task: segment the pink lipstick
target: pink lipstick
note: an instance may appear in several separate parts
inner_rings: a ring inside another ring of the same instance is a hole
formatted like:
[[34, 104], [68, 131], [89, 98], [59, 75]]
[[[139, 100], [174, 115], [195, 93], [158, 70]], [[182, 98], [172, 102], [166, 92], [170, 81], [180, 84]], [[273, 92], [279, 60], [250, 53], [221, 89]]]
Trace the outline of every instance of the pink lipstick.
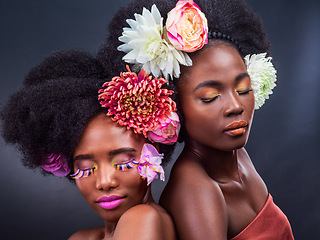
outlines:
[[226, 133], [231, 136], [238, 136], [244, 134], [248, 126], [248, 123], [246, 121], [240, 120], [242, 121], [236, 121], [228, 125], [224, 131]]
[[98, 201], [97, 201], [100, 206], [105, 209], [111, 209], [115, 208], [120, 205], [120, 204], [124, 199], [124, 197], [115, 195], [110, 195], [112, 196], [104, 196], [98, 199]]

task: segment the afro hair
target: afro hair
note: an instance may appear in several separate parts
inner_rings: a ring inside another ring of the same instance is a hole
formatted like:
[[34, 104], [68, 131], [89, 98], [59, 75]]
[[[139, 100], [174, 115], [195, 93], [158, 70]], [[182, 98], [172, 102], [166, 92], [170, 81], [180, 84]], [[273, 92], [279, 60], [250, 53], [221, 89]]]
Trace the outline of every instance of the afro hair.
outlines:
[[[204, 13], [208, 21], [209, 32], [219, 32], [229, 37], [237, 42], [241, 50], [240, 52], [243, 57], [250, 54], [266, 52], [270, 57], [270, 42], [269, 42], [261, 20], [246, 3], [244, 0], [196, 0], [196, 3]], [[108, 27], [108, 36], [105, 43], [101, 47], [98, 53], [98, 57], [102, 63], [107, 62], [109, 58], [113, 59], [114, 64], [120, 64], [125, 65], [124, 61], [121, 60], [125, 53], [117, 50], [117, 47], [122, 44], [118, 39], [122, 34], [124, 27], [130, 27], [126, 21], [128, 19], [133, 19], [135, 13], [141, 14], [144, 7], [145, 8], [150, 10], [153, 4], [157, 6], [165, 23], [167, 14], [175, 7], [177, 0], [135, 0], [119, 9], [114, 16]]]
[[69, 167], [73, 163], [71, 162], [73, 151], [81, 136], [83, 130], [90, 119], [102, 110], [97, 99], [97, 93], [103, 82], [103, 76], [105, 76], [105, 71], [101, 64], [93, 57], [86, 53], [75, 50], [57, 52], [46, 58], [38, 65], [33, 68], [26, 77], [22, 88], [15, 93], [11, 95], [7, 104], [1, 111], [0, 115], [2, 122], [2, 134], [4, 138], [8, 143], [15, 144], [23, 154], [23, 164], [31, 168], [35, 168], [41, 165], [41, 158], [42, 154], [55, 153], [59, 153], [67, 156]]
[[[244, 0], [195, 0], [195, 2], [200, 8], [207, 18], [209, 31], [209, 42], [219, 41], [231, 46], [235, 47], [243, 58], [249, 54], [256, 54], [266, 52], [268, 56], [271, 56], [270, 49], [271, 45], [267, 37], [267, 33], [264, 29], [261, 18], [255, 14], [251, 7], [248, 6]], [[175, 6], [178, 0], [135, 0], [120, 9], [119, 9], [108, 26], [109, 34], [104, 44], [101, 46], [97, 56], [102, 63], [107, 63], [109, 58], [113, 59], [115, 65], [123, 65], [127, 64], [121, 58], [126, 54], [117, 50], [117, 47], [122, 44], [118, 39], [122, 34], [124, 27], [129, 27], [126, 19], [133, 19], [135, 13], [141, 14], [144, 7], [150, 10], [153, 4], [157, 6], [163, 18], [163, 23], [165, 24], [167, 15]], [[179, 137], [179, 142], [184, 142], [184, 129], [183, 125], [184, 121], [180, 105], [178, 102], [178, 90], [172, 98], [177, 102], [178, 113], [182, 126]], [[169, 88], [176, 89], [180, 82], [178, 78], [170, 81]], [[181, 80], [185, 70], [189, 67], [181, 67]], [[191, 56], [201, 51], [200, 50], [190, 54]]]
[[[73, 153], [85, 128], [91, 119], [101, 112], [105, 112], [108, 110], [101, 107], [98, 98], [98, 92], [104, 82], [112, 80], [109, 73], [115, 67], [118, 75], [122, 69], [112, 65], [111, 61], [106, 62], [102, 65], [96, 58], [87, 53], [76, 50], [55, 52], [46, 58], [39, 64], [30, 70], [24, 80], [22, 88], [10, 96], [6, 105], [1, 109], [0, 116], [2, 123], [2, 135], [6, 142], [12, 144], [16, 145], [23, 155], [22, 161], [25, 166], [32, 168], [37, 168], [41, 166], [43, 155], [54, 153], [64, 155], [67, 159], [70, 169], [73, 169]], [[165, 153], [165, 157], [164, 162], [170, 158], [174, 145], [165, 147], [160, 144], [160, 152]], [[45, 170], [41, 171], [46, 174]]]

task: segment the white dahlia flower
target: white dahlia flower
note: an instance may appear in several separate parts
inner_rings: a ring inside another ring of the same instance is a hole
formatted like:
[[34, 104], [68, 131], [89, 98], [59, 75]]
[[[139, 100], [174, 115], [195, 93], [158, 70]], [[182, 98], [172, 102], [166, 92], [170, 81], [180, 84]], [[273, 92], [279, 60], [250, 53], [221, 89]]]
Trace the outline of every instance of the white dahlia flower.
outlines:
[[244, 58], [248, 73], [251, 79], [251, 84], [255, 98], [255, 109], [259, 109], [265, 102], [273, 92], [272, 91], [276, 85], [275, 83], [277, 78], [276, 75], [276, 70], [273, 65], [271, 61], [272, 57], [266, 57], [266, 53], [256, 54], [248, 55]]
[[118, 50], [128, 53], [123, 58], [124, 61], [134, 64], [139, 64], [143, 70], [144, 69], [156, 77], [162, 76], [168, 79], [168, 76], [178, 78], [180, 74], [180, 64], [188, 66], [192, 66], [192, 62], [187, 53], [177, 50], [163, 38], [163, 20], [157, 7], [153, 5], [150, 11], [143, 7], [142, 15], [135, 14], [135, 20], [131, 19], [126, 20], [130, 27], [123, 28], [123, 32], [119, 39], [123, 44], [118, 47]]

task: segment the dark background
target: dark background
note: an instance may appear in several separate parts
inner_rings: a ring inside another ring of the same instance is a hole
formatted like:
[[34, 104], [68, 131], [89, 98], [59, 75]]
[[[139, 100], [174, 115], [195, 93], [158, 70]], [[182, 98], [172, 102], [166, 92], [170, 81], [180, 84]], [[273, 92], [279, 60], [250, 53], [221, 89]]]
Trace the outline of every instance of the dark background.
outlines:
[[[320, 148], [319, 140], [320, 128], [320, 2], [316, 0], [248, 0], [248, 2], [263, 19], [271, 41], [273, 54], [278, 66], [278, 85], [271, 97], [262, 108], [256, 112], [250, 138], [246, 147], [258, 171], [266, 183], [275, 201], [289, 218], [296, 239], [317, 239], [320, 225]], [[0, 0], [0, 105], [5, 103], [12, 92], [21, 87], [22, 79], [31, 67], [40, 62], [46, 55], [55, 50], [68, 49], [76, 47], [95, 53], [107, 34], [105, 28], [115, 11], [122, 5], [126, 4], [129, 0], [67, 0], [27, 0]], [[24, 168], [20, 163], [20, 154], [11, 146], [6, 145], [0, 136], [0, 162], [1, 166], [0, 183], [0, 239], [67, 239], [74, 231], [104, 224], [87, 205], [75, 186], [66, 180], [55, 177], [44, 177], [39, 172]], [[165, 184], [157, 180], [152, 187], [154, 195], [157, 200]], [[166, 169], [169, 174], [170, 166]]]

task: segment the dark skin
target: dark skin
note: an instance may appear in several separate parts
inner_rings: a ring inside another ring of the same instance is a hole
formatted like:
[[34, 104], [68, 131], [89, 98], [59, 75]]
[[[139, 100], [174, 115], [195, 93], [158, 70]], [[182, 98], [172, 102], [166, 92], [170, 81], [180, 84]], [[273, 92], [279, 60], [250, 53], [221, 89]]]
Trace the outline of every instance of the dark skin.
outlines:
[[[100, 114], [91, 120], [86, 127], [74, 153], [74, 171], [79, 170], [94, 169], [94, 173], [87, 177], [76, 179], [76, 183], [79, 190], [89, 205], [104, 221], [104, 226], [82, 230], [73, 234], [69, 239], [90, 239], [135, 240], [164, 239], [175, 240], [175, 231], [173, 221], [166, 211], [154, 201], [151, 192], [151, 185], [147, 186], [146, 180], [141, 177], [136, 166], [126, 170], [117, 170], [115, 166], [127, 163], [133, 160], [139, 160], [143, 146], [147, 141], [142, 135], [138, 135], [113, 121], [104, 114]], [[99, 204], [99, 198], [117, 196], [122, 200], [120, 204], [108, 209]]]
[[207, 239], [224, 240], [233, 238], [238, 234], [255, 218], [266, 202], [268, 194], [265, 184], [255, 169], [249, 156], [244, 148], [248, 138], [252, 121], [254, 109], [254, 98], [250, 83], [250, 79], [243, 60], [238, 52], [234, 47], [222, 42], [210, 43], [192, 56], [193, 65], [185, 69], [178, 85], [179, 99], [185, 120], [185, 127], [187, 134], [184, 148], [172, 169], [169, 181], [162, 194], [160, 204], [173, 216], [180, 239], [199, 239], [203, 240]]

